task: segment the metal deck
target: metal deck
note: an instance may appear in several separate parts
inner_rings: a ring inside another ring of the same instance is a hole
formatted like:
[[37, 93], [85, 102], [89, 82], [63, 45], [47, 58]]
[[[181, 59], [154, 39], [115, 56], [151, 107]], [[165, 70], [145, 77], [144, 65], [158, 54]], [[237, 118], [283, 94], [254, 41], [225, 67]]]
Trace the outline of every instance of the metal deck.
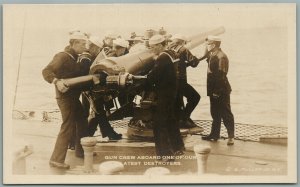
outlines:
[[[194, 158], [193, 145], [208, 145], [212, 148], [208, 160], [208, 167], [207, 172], [212, 174], [229, 175], [287, 175], [287, 146], [279, 145], [266, 144], [258, 142], [248, 141], [235, 141], [235, 146], [227, 146], [227, 140], [222, 139], [217, 142], [202, 141], [200, 135], [189, 135], [184, 138], [187, 151], [185, 153], [186, 158], [179, 158], [174, 161], [180, 166], [164, 166], [170, 169], [171, 173], [175, 175], [180, 174], [196, 174], [197, 170], [196, 159]], [[13, 120], [13, 125], [14, 145], [20, 146], [23, 145], [32, 145], [34, 149], [34, 153], [27, 158], [26, 163], [26, 175], [57, 175], [72, 174], [72, 169], [83, 165], [83, 159], [74, 157], [74, 151], [68, 150], [66, 162], [71, 165], [71, 170], [67, 171], [51, 168], [48, 164], [55, 142], [56, 137], [59, 131], [60, 125], [52, 122], [42, 122], [34, 120]], [[126, 162], [125, 169], [121, 174], [128, 175], [142, 175], [146, 169], [153, 166], [146, 163], [154, 163], [156, 159], [137, 159], [137, 156], [155, 156], [155, 148], [153, 142], [137, 141], [130, 140], [126, 138], [126, 128], [120, 126], [115, 128], [117, 132], [123, 133], [124, 139], [116, 142], [111, 142], [107, 141], [99, 136], [95, 136], [98, 140], [96, 148], [97, 155], [94, 159], [94, 167], [97, 168], [102, 161], [115, 160], [124, 163]], [[140, 165], [128, 165], [130, 162], [141, 162]], [[130, 158], [130, 156], [135, 156], [135, 159]]]

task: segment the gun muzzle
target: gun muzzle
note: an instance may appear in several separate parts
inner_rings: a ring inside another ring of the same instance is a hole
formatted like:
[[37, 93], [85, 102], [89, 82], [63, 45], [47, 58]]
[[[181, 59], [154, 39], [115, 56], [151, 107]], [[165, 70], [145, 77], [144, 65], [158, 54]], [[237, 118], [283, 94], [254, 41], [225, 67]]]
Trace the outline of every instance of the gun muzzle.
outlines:
[[100, 75], [96, 74], [92, 75], [90, 75], [77, 77], [73, 78], [65, 79], [64, 80], [65, 85], [71, 88], [74, 87], [79, 86], [83, 86], [93, 84], [100, 84]]

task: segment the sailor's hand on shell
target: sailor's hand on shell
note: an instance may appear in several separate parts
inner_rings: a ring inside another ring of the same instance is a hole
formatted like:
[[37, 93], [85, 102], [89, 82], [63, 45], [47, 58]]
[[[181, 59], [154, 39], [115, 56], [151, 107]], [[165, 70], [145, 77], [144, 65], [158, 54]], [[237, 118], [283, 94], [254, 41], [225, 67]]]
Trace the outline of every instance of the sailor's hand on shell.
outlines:
[[67, 92], [69, 88], [65, 83], [63, 79], [61, 79], [57, 81], [56, 84], [57, 89], [62, 93], [63, 93]]

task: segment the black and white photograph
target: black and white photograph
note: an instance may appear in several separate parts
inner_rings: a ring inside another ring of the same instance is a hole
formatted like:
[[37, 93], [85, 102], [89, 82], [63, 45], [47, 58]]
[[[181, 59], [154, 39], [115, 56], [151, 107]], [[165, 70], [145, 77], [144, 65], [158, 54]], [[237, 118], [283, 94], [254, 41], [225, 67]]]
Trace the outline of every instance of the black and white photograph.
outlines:
[[3, 184], [170, 184], [233, 183], [297, 183], [296, 56], [296, 3], [153, 3], [106, 4], [3, 4]]

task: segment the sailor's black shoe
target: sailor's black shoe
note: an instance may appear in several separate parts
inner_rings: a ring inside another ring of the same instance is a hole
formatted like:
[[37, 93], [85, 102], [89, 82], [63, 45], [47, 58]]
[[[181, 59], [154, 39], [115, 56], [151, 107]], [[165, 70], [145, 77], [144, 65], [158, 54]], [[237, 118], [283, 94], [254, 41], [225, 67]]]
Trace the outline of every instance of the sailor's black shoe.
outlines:
[[229, 146], [234, 145], [234, 138], [229, 138], [227, 144]]
[[208, 135], [209, 136], [204, 136], [203, 135], [202, 140], [211, 141], [218, 141], [219, 137], [215, 137]]
[[195, 123], [191, 118], [188, 118], [187, 121], [187, 123], [190, 129], [191, 128], [198, 127]]
[[69, 169], [70, 167], [70, 165], [63, 163], [61, 163], [53, 161], [49, 161], [49, 165], [52, 167], [55, 167], [61, 169]]
[[108, 136], [109, 140], [118, 140], [122, 139], [122, 134], [119, 134], [114, 131], [112, 131]]
[[180, 150], [177, 151], [173, 154], [176, 156], [184, 155], [184, 152]]
[[196, 127], [198, 127], [193, 121], [192, 119], [188, 118], [189, 119], [179, 120], [179, 124], [180, 128], [189, 129]]

